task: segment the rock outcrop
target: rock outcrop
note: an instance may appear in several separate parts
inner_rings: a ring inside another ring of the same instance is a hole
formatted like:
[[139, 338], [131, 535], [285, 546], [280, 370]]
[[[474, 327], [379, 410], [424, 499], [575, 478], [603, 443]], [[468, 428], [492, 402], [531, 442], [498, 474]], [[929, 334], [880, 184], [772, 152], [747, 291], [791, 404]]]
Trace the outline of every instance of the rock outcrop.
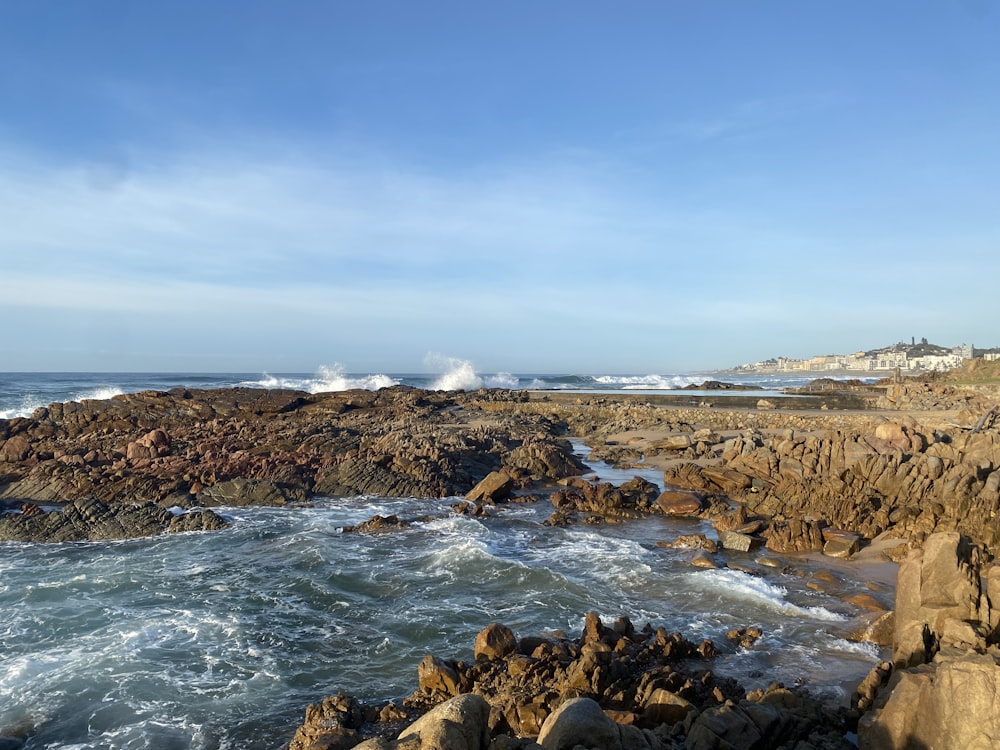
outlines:
[[177, 515], [152, 503], [111, 505], [89, 498], [75, 501], [60, 509], [42, 511], [35, 506], [36, 511], [25, 511], [0, 515], [0, 541], [45, 542], [69, 542], [95, 540], [117, 540], [188, 531], [215, 531], [229, 526], [222, 517], [209, 509], [198, 509]]
[[906, 540], [939, 531], [959, 531], [995, 550], [1000, 544], [1000, 431], [928, 430], [907, 419], [881, 422], [869, 430], [851, 429], [815, 434], [782, 433], [748, 439], [744, 436], [727, 440], [715, 464], [678, 463], [665, 472], [665, 482], [670, 486], [708, 493], [724, 493], [751, 512], [774, 522], [770, 531], [763, 532], [769, 549], [780, 552], [822, 550], [829, 541], [827, 529], [841, 529], [838, 542], [829, 548], [843, 557], [851, 553], [851, 544], [843, 532], [853, 532], [868, 540], [884, 534]]
[[901, 566], [898, 574], [893, 655], [895, 670], [887, 664], [879, 666], [859, 688], [858, 706], [872, 708], [858, 723], [861, 747], [877, 750], [903, 750], [907, 748], [994, 748], [1000, 743], [1000, 649], [1000, 565], [988, 563], [984, 550], [959, 533], [940, 533], [929, 536], [922, 550], [914, 550]]
[[[333, 696], [308, 708], [305, 723], [297, 730], [289, 750], [330, 750], [369, 735], [358, 747], [367, 750], [463, 750], [467, 748], [569, 750], [579, 747], [612, 750], [710, 750], [721, 748], [849, 748], [847, 710], [828, 707], [804, 694], [776, 685], [747, 695], [734, 680], [714, 677], [710, 665], [718, 650], [710, 641], [694, 642], [649, 625], [637, 630], [625, 616], [607, 626], [591, 612], [578, 639], [559, 635], [515, 638], [511, 631], [498, 623], [488, 627], [476, 638], [476, 661], [470, 663], [428, 655], [418, 667], [418, 689], [403, 701], [403, 709], [358, 706], [343, 696]], [[397, 728], [402, 711], [428, 712], [408, 729]]]
[[62, 503], [92, 498], [108, 505], [154, 503], [163, 506], [301, 505], [315, 496], [363, 495], [441, 497], [464, 495], [489, 475], [504, 479], [488, 491], [492, 502], [533, 481], [549, 482], [586, 471], [562, 435], [567, 428], [545, 415], [508, 413], [495, 407], [503, 403], [516, 404], [525, 396], [511, 391], [433, 392], [396, 387], [381, 390], [311, 394], [290, 390], [234, 389], [150, 391], [100, 400], [51, 404], [28, 417], [0, 421], [0, 498]]

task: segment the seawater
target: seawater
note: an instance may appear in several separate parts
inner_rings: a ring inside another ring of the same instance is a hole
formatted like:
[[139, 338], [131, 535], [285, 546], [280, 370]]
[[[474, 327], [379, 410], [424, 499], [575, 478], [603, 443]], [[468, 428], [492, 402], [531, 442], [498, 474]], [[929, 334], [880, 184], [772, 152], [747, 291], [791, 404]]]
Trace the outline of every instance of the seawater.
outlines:
[[[308, 703], [342, 690], [367, 701], [398, 699], [416, 687], [416, 666], [426, 653], [470, 660], [475, 633], [493, 621], [503, 622], [523, 636], [559, 629], [577, 635], [589, 610], [609, 620], [626, 613], [639, 628], [648, 621], [694, 639], [712, 638], [724, 652], [709, 666], [751, 688], [774, 682], [801, 683], [832, 701], [847, 701], [850, 689], [881, 656], [876, 648], [844, 640], [851, 619], [859, 614], [842, 596], [864, 588], [849, 577], [827, 594], [806, 586], [810, 569], [835, 564], [789, 557], [787, 569], [754, 576], [734, 569], [702, 570], [690, 566], [688, 553], [655, 546], [682, 533], [712, 532], [708, 524], [655, 517], [619, 524], [557, 528], [540, 525], [552, 509], [546, 502], [506, 505], [489, 518], [476, 519], [449, 513], [450, 499], [355, 497], [321, 500], [307, 509], [223, 509], [233, 526], [222, 532], [183, 534], [128, 541], [48, 545], [0, 543], [0, 735], [28, 735], [26, 750], [237, 748], [272, 750], [290, 738]], [[54, 376], [39, 387], [41, 377], [5, 375], [3, 382], [35, 382], [34, 399], [62, 392], [97, 393], [103, 388], [217, 387], [247, 380], [226, 376]], [[344, 533], [342, 529], [379, 513], [415, 520], [408, 529], [381, 534]], [[728, 646], [727, 629], [759, 625], [765, 634], [752, 649]], [[632, 475], [596, 463], [592, 468], [603, 480], [623, 481]], [[734, 554], [727, 559], [752, 565], [753, 557]]]
[[[434, 390], [473, 390], [481, 388], [497, 388], [606, 393], [635, 393], [672, 391], [713, 379], [720, 379], [756, 387], [760, 392], [736, 391], [709, 391], [704, 393], [715, 398], [756, 393], [761, 396], [773, 395], [783, 388], [803, 385], [813, 378], [804, 376], [748, 375], [730, 376], [711, 372], [637, 375], [616, 375], [479, 373], [469, 361], [448, 359], [438, 373], [348, 373], [341, 364], [322, 366], [312, 373], [126, 373], [0, 372], [0, 419], [28, 416], [37, 408], [56, 402], [111, 398], [116, 395], [144, 390], [167, 390], [178, 387], [198, 389], [241, 387], [297, 389], [313, 393], [361, 388], [370, 390], [397, 385], [403, 385]], [[701, 392], [692, 392], [687, 395], [698, 396]]]
[[[504, 622], [521, 635], [560, 629], [577, 634], [590, 609], [609, 619], [627, 613], [639, 627], [648, 621], [693, 638], [711, 637], [726, 651], [711, 666], [753, 688], [775, 681], [804, 683], [833, 700], [845, 700], [850, 682], [859, 680], [880, 655], [875, 648], [847, 642], [840, 631], [856, 612], [839, 597], [807, 589], [803, 576], [784, 572], [761, 577], [730, 569], [698, 570], [689, 566], [686, 552], [658, 549], [654, 542], [704, 528], [701, 523], [652, 518], [618, 525], [551, 528], [539, 524], [549, 510], [544, 504], [511, 505], [485, 520], [444, 513], [447, 501], [361, 497], [325, 501], [310, 509], [227, 509], [231, 530], [108, 543], [0, 546], [0, 733], [33, 732], [26, 748], [274, 748], [289, 739], [307, 704], [340, 690], [370, 701], [399, 698], [416, 687], [416, 665], [426, 653], [469, 659], [475, 634], [492, 621]], [[405, 518], [439, 515], [402, 531], [379, 534], [342, 533], [342, 528], [375, 514], [396, 513]], [[750, 650], [726, 648], [725, 631], [749, 625], [761, 625], [765, 636]]]

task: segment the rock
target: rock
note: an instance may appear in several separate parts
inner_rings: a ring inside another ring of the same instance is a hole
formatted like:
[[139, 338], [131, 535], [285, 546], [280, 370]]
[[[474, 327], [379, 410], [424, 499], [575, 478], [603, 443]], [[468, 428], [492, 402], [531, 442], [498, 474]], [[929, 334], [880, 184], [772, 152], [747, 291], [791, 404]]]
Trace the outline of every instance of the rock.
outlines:
[[967, 538], [956, 532], [941, 532], [928, 537], [922, 550], [913, 552], [901, 565], [897, 575], [895, 630], [893, 660], [897, 667], [904, 668], [926, 663], [940, 647], [946, 623], [950, 619], [978, 622], [989, 620], [988, 606], [984, 608], [980, 593], [983, 552]]
[[952, 655], [938, 654], [931, 664], [914, 669], [897, 670], [876, 702], [876, 709], [863, 716], [859, 724], [859, 747], [892, 750], [908, 748], [995, 748], [1000, 737], [1000, 665], [995, 655], [969, 654]]
[[139, 440], [127, 444], [126, 455], [127, 460], [151, 459], [170, 454], [170, 441], [165, 431], [161, 429], [155, 429], [143, 435]]
[[726, 549], [743, 552], [748, 552], [758, 546], [760, 542], [749, 535], [736, 532], [723, 530], [718, 532], [720, 544]]
[[374, 533], [390, 531], [395, 531], [410, 527], [412, 524], [408, 521], [401, 519], [395, 514], [384, 516], [376, 514], [362, 523], [343, 527], [343, 533], [350, 533], [354, 532], [363, 533]]
[[747, 627], [728, 631], [726, 635], [727, 639], [739, 645], [741, 648], [748, 649], [762, 636], [762, 630], [758, 627]]
[[702, 497], [696, 493], [680, 491], [668, 490], [660, 494], [656, 501], [657, 507], [665, 514], [669, 516], [694, 516], [701, 512], [703, 505]]
[[655, 444], [655, 448], [661, 451], [669, 452], [676, 451], [681, 451], [691, 447], [693, 444], [692, 436], [684, 433], [669, 436], [659, 441]]
[[27, 439], [22, 435], [15, 435], [0, 443], [0, 462], [18, 462], [27, 459], [31, 454], [31, 447]]
[[685, 720], [690, 713], [696, 713], [697, 709], [692, 703], [673, 692], [659, 687], [653, 691], [645, 702], [642, 715], [643, 720], [650, 726], [657, 726], [661, 724], [673, 725]]
[[719, 566], [709, 553], [703, 549], [698, 549], [693, 555], [690, 562], [693, 567], [704, 569], [717, 569]]
[[475, 661], [500, 659], [517, 651], [518, 642], [513, 632], [507, 627], [497, 623], [493, 623], [481, 631], [476, 637], [474, 649]]
[[472, 502], [495, 502], [509, 497], [514, 485], [514, 479], [506, 473], [501, 471], [494, 471], [488, 475], [466, 494], [466, 499]]
[[564, 703], [545, 720], [537, 739], [538, 744], [545, 750], [573, 750], [578, 747], [606, 750], [659, 750], [660, 744], [651, 733], [642, 731], [634, 727], [617, 724], [608, 717], [597, 702], [589, 698], [583, 697], [572, 699]]
[[291, 504], [304, 504], [307, 500], [307, 496], [301, 489], [284, 486], [268, 480], [251, 480], [242, 477], [221, 482], [203, 489], [197, 496], [198, 503], [207, 507], [230, 506], [240, 507], [249, 506], [281, 506]]
[[473, 694], [464, 694], [451, 699], [437, 706], [400, 733], [398, 739], [400, 747], [410, 747], [414, 739], [420, 743], [414, 747], [420, 750], [486, 750], [490, 742], [488, 724], [490, 712], [490, 706], [481, 696]]
[[320, 703], [309, 705], [306, 710], [305, 722], [299, 727], [288, 746], [288, 750], [346, 750], [358, 744], [358, 731], [364, 720], [361, 706], [355, 698], [339, 693], [337, 695], [326, 697]]
[[826, 540], [823, 547], [823, 554], [827, 556], [846, 559], [851, 557], [859, 551], [861, 538], [858, 534], [840, 533], [833, 535], [828, 534], [824, 532], [824, 536]]
[[736, 705], [729, 703], [702, 711], [692, 723], [685, 746], [689, 750], [763, 750], [778, 744], [775, 740], [780, 734], [784, 718], [780, 710], [771, 706], [743, 701]]
[[709, 553], [702, 549], [698, 549], [691, 557], [691, 565], [697, 568], [701, 568], [709, 570], [714, 570], [720, 566], [712, 557]]
[[449, 660], [443, 660], [429, 654], [418, 664], [418, 679], [419, 689], [428, 693], [449, 697], [458, 695], [460, 691], [460, 679], [456, 663]]
[[0, 541], [62, 542], [96, 540], [117, 540], [151, 536], [173, 531], [215, 530], [227, 527], [226, 521], [210, 510], [203, 510], [190, 517], [175, 516], [166, 510], [150, 503], [129, 505], [108, 505], [92, 498], [78, 500], [58, 510], [35, 514], [8, 514], [0, 517]]
[[657, 547], [676, 549], [700, 549], [713, 554], [718, 551], [718, 545], [715, 541], [710, 539], [703, 533], [697, 533], [695, 534], [679, 535], [671, 542], [657, 542]]

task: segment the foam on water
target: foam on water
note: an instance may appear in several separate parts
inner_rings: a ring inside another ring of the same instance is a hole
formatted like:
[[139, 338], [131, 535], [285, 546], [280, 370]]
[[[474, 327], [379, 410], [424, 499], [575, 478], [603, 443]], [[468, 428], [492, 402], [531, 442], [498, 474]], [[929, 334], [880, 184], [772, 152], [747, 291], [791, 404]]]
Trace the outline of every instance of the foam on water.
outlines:
[[[226, 531], [116, 542], [57, 545], [0, 545], [0, 610], [10, 614], [0, 628], [0, 729], [27, 722], [36, 732], [30, 748], [182, 748], [268, 750], [288, 741], [306, 705], [340, 689], [370, 701], [400, 697], [416, 687], [416, 666], [427, 653], [470, 659], [474, 635], [489, 622], [502, 621], [524, 636], [561, 628], [575, 633], [591, 609], [609, 620], [621, 614], [676, 630], [691, 638], [711, 637], [724, 644], [727, 628], [758, 623], [765, 631], [762, 648], [723, 653], [717, 666], [743, 681], [745, 672], [756, 671], [790, 683], [802, 675], [822, 686], [829, 671], [835, 680], [864, 676], [878, 655], [827, 632], [828, 623], [839, 618], [825, 595], [810, 591], [795, 577], [759, 579], [734, 571], [692, 572], [680, 553], [656, 549], [651, 541], [669, 533], [671, 519], [646, 519], [635, 524], [557, 528], [539, 525], [552, 509], [543, 503], [513, 506], [484, 519], [450, 514], [445, 500], [360, 497], [325, 501], [309, 509], [221, 508], [234, 525]], [[429, 514], [441, 516], [384, 535], [340, 532], [376, 513], [412, 519]]]
[[605, 387], [618, 388], [628, 390], [669, 390], [680, 389], [687, 385], [695, 384], [705, 381], [703, 376], [687, 376], [677, 375], [667, 376], [655, 374], [649, 374], [642, 376], [608, 375], [595, 377], [593, 381]]
[[344, 366], [338, 363], [327, 366], [320, 366], [312, 377], [273, 376], [266, 373], [258, 380], [246, 381], [240, 384], [248, 387], [281, 388], [305, 391], [311, 393], [336, 392], [355, 389], [376, 390], [401, 384], [400, 380], [384, 374], [372, 374], [357, 376], [349, 376], [346, 372]]
[[[29, 393], [21, 396], [21, 400], [19, 404], [5, 408], [0, 408], [0, 419], [12, 419], [18, 417], [29, 417], [36, 409], [49, 406], [55, 400], [38, 393]], [[64, 394], [51, 394], [57, 397], [60, 402], [71, 401], [106, 400], [126, 392], [122, 387], [110, 384], [81, 390], [77, 390]]]
[[845, 615], [839, 614], [822, 606], [799, 606], [787, 600], [787, 588], [768, 582], [765, 578], [728, 568], [713, 570], [703, 570], [686, 574], [690, 578], [696, 580], [707, 590], [714, 592], [721, 597], [739, 600], [786, 616], [806, 618], [830, 622], [842, 622], [848, 619]]

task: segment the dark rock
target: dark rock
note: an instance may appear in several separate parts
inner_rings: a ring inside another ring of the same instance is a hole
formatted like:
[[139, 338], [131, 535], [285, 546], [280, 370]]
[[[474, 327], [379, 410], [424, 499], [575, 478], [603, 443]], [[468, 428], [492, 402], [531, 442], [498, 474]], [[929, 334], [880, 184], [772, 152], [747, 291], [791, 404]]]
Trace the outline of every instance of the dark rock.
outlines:
[[189, 518], [175, 515], [151, 503], [132, 505], [109, 505], [91, 498], [75, 501], [61, 509], [35, 515], [11, 514], [0, 517], [0, 541], [62, 542], [94, 540], [116, 540], [150, 536], [172, 531], [216, 530], [228, 526], [224, 520], [211, 511], [203, 510]]
[[252, 480], [244, 478], [236, 478], [206, 487], [197, 494], [198, 504], [209, 507], [231, 506], [235, 507], [252, 506], [280, 506], [292, 504], [304, 504], [307, 500], [307, 495], [301, 488], [287, 487], [268, 480]]
[[347, 533], [352, 532], [370, 533], [399, 530], [411, 526], [410, 522], [400, 519], [397, 515], [393, 514], [386, 516], [376, 514], [368, 520], [356, 525], [343, 527], [343, 532]]

